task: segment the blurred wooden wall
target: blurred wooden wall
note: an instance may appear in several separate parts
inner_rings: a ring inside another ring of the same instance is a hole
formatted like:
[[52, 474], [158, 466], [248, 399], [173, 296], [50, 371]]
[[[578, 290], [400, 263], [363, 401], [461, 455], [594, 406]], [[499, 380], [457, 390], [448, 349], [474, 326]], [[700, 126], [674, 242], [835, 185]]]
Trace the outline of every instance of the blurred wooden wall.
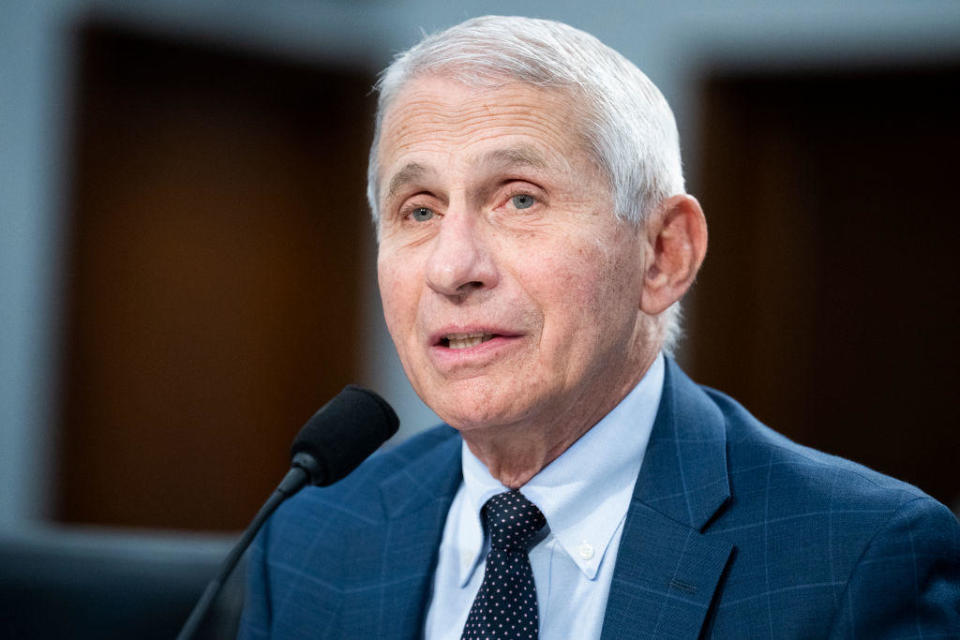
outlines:
[[243, 528], [288, 468], [288, 445], [305, 419], [358, 373], [362, 234], [372, 233], [362, 195], [371, 115], [369, 72], [288, 61], [101, 24], [81, 28], [77, 38], [78, 74], [64, 325], [58, 515], [65, 522], [191, 529]]
[[954, 507], [960, 502], [960, 409], [956, 391], [960, 383], [960, 270], [957, 266], [960, 208], [955, 190], [960, 144], [960, 65], [941, 64], [916, 68], [841, 70], [784, 74], [716, 74], [706, 82], [702, 107], [702, 156], [698, 162], [696, 192], [704, 206], [710, 230], [710, 249], [690, 308], [691, 372], [699, 381], [729, 392], [769, 425], [804, 444], [842, 455], [911, 482]]

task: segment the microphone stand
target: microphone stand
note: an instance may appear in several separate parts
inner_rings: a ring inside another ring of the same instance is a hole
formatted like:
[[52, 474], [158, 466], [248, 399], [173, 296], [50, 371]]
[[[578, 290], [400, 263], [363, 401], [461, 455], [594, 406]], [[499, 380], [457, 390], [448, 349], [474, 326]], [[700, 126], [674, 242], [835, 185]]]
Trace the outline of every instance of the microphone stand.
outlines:
[[315, 414], [300, 431], [292, 446], [291, 468], [274, 492], [261, 508], [222, 564], [217, 575], [209, 583], [178, 635], [176, 640], [191, 640], [231, 572], [264, 523], [284, 500], [297, 492], [309, 482], [318, 486], [326, 486], [346, 476], [398, 429], [398, 418], [387, 402], [372, 391], [353, 385], [348, 385]]
[[175, 640], [192, 640], [212, 604], [241, 557], [264, 523], [285, 499], [294, 494], [307, 484], [311, 477], [310, 468], [318, 465], [309, 454], [298, 453], [293, 459], [293, 465], [284, 478], [258, 512], [239, 540], [222, 563], [217, 574], [208, 584]]

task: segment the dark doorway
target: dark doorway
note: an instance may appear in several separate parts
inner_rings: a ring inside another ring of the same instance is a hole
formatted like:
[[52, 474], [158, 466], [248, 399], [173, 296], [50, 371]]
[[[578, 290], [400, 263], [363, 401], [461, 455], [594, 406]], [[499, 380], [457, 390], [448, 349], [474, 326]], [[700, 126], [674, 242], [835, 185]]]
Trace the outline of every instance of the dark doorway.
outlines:
[[700, 381], [730, 392], [769, 425], [803, 443], [850, 458], [911, 482], [952, 506], [960, 496], [960, 408], [954, 395], [960, 381], [960, 295], [956, 240], [960, 235], [960, 207], [953, 192], [960, 141], [960, 66], [944, 65], [928, 68], [792, 74], [719, 74], [705, 83], [702, 163], [699, 168], [699, 193], [710, 224], [711, 247], [691, 311], [694, 330], [691, 369]]
[[358, 365], [363, 234], [370, 232], [363, 198], [372, 73], [283, 60], [101, 24], [82, 28], [78, 40], [78, 73], [62, 386], [58, 516], [68, 522], [197, 529], [243, 528], [288, 466], [287, 448], [298, 428], [322, 403], [355, 377]]

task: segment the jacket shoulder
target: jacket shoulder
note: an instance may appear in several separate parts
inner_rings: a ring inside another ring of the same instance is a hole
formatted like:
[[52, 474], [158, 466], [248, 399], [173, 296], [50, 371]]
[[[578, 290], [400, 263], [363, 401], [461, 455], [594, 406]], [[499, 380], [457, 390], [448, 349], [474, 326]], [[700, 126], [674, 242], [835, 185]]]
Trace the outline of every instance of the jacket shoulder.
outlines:
[[382, 518], [382, 507], [380, 503], [379, 488], [382, 482], [412, 466], [422, 459], [435, 454], [440, 450], [458, 447], [460, 441], [458, 432], [447, 425], [439, 425], [414, 436], [392, 448], [379, 450], [375, 453], [344, 479], [326, 487], [308, 486], [283, 504], [272, 519], [275, 525], [291, 519], [298, 520], [320, 512], [329, 518], [333, 512], [344, 518], [371, 522]]
[[729, 463], [732, 484], [742, 486], [764, 486], [769, 493], [768, 498], [782, 494], [798, 508], [819, 503], [850, 508], [860, 506], [863, 510], [884, 509], [895, 510], [905, 503], [918, 498], [932, 499], [917, 487], [883, 474], [853, 461], [799, 444], [764, 425], [733, 399], [718, 391], [705, 387], [701, 387], [724, 415], [726, 423]]
[[[768, 623], [793, 632], [796, 637], [906, 637], [909, 629], [942, 630], [956, 624], [956, 607], [960, 599], [960, 525], [948, 509], [916, 487], [855, 463], [796, 443], [765, 426], [731, 398], [713, 389], [702, 389], [724, 416], [731, 500], [704, 533], [735, 545], [738, 553], [729, 570], [713, 631], [718, 638], [756, 621], [756, 613], [765, 611]], [[797, 594], [803, 594], [804, 607], [795, 606]]]

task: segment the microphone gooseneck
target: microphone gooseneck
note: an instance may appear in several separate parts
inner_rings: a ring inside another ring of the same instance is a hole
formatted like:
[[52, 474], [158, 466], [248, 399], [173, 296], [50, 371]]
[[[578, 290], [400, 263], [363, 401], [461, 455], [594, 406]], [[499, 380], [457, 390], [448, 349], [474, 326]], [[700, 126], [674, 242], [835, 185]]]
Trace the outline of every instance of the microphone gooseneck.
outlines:
[[295, 439], [292, 448], [291, 468], [270, 497], [261, 508], [221, 566], [217, 576], [210, 581], [178, 635], [176, 640], [188, 640], [192, 638], [226, 580], [262, 525], [283, 501], [304, 487], [308, 482], [318, 486], [327, 486], [344, 478], [385, 441], [398, 430], [399, 420], [390, 405], [376, 393], [355, 385], [348, 385], [307, 421]]

